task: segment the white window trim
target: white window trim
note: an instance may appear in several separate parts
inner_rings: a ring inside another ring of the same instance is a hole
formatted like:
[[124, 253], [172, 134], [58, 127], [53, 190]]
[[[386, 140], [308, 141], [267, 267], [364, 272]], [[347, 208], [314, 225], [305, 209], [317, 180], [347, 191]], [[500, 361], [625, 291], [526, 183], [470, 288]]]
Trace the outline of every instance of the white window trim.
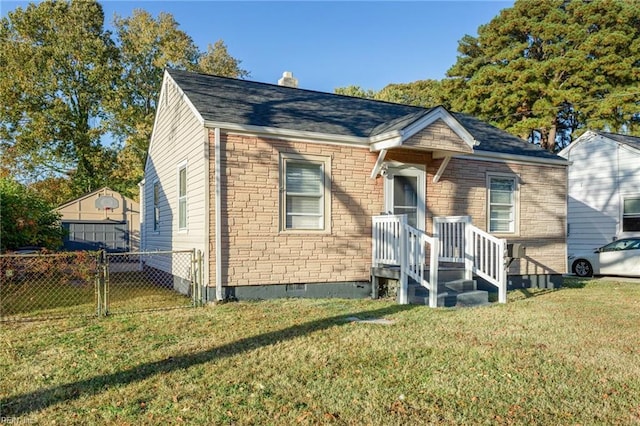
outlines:
[[[187, 232], [189, 224], [188, 216], [188, 165], [186, 160], [177, 165], [176, 187], [177, 209], [177, 228], [178, 232]], [[185, 194], [182, 198], [180, 195], [180, 174], [183, 169], [185, 170]], [[180, 206], [182, 199], [184, 199], [185, 207], [185, 219], [184, 217], [185, 226], [183, 227], [180, 226]]]
[[640, 231], [624, 231], [624, 219], [625, 215], [624, 212], [624, 208], [625, 200], [630, 199], [640, 199], [640, 193], [626, 193], [620, 195], [621, 201], [620, 199], [619, 218], [619, 228], [618, 237], [625, 237], [640, 235]]
[[[160, 183], [158, 179], [154, 179], [151, 187], [152, 209], [150, 209], [152, 213], [152, 231], [156, 233], [160, 233], [161, 226], [160, 225], [160, 195], [159, 197], [160, 191]], [[156, 201], [156, 195], [155, 190], [158, 185], [158, 196]], [[157, 219], [157, 223], [156, 220], [156, 208], [158, 213]]]
[[[279, 229], [281, 233], [291, 234], [294, 233], [309, 233], [318, 234], [316, 233], [326, 234], [331, 233], [331, 156], [323, 156], [299, 154], [295, 154], [282, 152], [279, 159], [279, 191], [280, 195], [279, 216]], [[324, 225], [322, 229], [289, 229], [286, 227], [287, 209], [286, 176], [286, 161], [292, 161], [297, 162], [302, 161], [317, 164], [322, 164], [324, 173], [323, 188], [323, 221]]]
[[[520, 231], [519, 227], [520, 209], [519, 175], [507, 173], [500, 173], [488, 172], [486, 175], [486, 227], [487, 231], [494, 235], [519, 235]], [[491, 185], [491, 181], [493, 178], [506, 179], [512, 179], [514, 182], [514, 196], [513, 201], [514, 205], [513, 218], [513, 231], [501, 231], [499, 232], [491, 231], [491, 203], [490, 199]]]

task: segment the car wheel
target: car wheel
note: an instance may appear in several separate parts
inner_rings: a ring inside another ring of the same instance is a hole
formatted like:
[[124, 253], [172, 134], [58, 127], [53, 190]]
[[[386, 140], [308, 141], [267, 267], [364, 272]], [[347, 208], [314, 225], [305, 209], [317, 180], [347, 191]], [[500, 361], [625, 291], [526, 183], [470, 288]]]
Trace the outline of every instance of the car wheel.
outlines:
[[582, 259], [578, 259], [580, 260], [575, 261], [573, 265], [573, 271], [577, 276], [582, 277], [589, 277], [593, 275], [593, 268], [589, 261]]

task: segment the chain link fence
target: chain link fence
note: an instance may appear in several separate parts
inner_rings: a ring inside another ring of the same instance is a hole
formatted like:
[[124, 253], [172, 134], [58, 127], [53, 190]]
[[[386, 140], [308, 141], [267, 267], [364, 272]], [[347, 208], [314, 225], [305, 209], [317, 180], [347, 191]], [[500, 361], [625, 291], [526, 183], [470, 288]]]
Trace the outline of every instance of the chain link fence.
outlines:
[[129, 312], [197, 306], [201, 301], [202, 256], [193, 250], [185, 251], [122, 253], [88, 252], [70, 252], [51, 254], [14, 255], [10, 254], [0, 255], [0, 321], [56, 318], [72, 316], [92, 316]]
[[195, 304], [196, 288], [196, 274], [198, 269], [193, 251], [168, 251], [166, 252], [117, 253], [109, 253], [105, 255], [106, 276], [105, 283], [105, 307], [106, 313], [114, 313], [191, 306]]

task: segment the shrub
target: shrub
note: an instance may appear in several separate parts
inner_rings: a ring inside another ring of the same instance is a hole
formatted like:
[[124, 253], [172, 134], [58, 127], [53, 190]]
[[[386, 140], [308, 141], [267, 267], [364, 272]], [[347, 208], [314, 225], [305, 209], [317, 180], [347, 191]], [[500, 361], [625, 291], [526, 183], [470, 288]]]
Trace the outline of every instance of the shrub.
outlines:
[[54, 211], [52, 206], [34, 191], [10, 178], [0, 178], [0, 251], [13, 250], [26, 246], [38, 246], [53, 249], [59, 248], [62, 244], [63, 231], [60, 225], [60, 214]]

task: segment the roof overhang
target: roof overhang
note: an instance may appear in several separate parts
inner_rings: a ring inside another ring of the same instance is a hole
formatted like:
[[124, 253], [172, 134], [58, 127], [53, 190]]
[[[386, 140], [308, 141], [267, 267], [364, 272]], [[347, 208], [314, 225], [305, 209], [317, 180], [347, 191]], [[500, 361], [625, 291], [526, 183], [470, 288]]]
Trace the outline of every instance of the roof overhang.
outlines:
[[384, 149], [401, 147], [403, 143], [438, 120], [442, 120], [459, 137], [472, 149], [479, 144], [469, 132], [442, 106], [438, 106], [416, 120], [400, 131], [394, 131], [379, 135], [371, 138], [370, 151], [377, 152]]
[[616, 140], [605, 135], [592, 130], [588, 130], [577, 138], [566, 147], [557, 154], [563, 157], [568, 158], [570, 157], [570, 152], [577, 146], [584, 143], [588, 143], [593, 141], [599, 138], [601, 138], [614, 144], [618, 145], [618, 146], [636, 153], [640, 153], [640, 149], [632, 144], [626, 143], [625, 142]]
[[262, 126], [244, 125], [233, 123], [212, 121], [206, 120], [204, 123], [205, 127], [212, 129], [218, 128], [222, 130], [241, 134], [262, 135], [274, 137], [281, 139], [301, 140], [301, 141], [354, 146], [365, 148], [370, 147], [370, 142], [369, 138], [305, 131], [278, 128]]
[[566, 147], [557, 153], [559, 154], [557, 155], [567, 158], [571, 150], [578, 144], [595, 139], [600, 135], [590, 130], [588, 130], [580, 136]]
[[560, 159], [537, 157], [522, 155], [499, 153], [488, 151], [475, 150], [473, 155], [456, 155], [454, 158], [462, 159], [491, 161], [510, 162], [520, 164], [533, 164], [543, 166], [551, 166], [555, 167], [560, 166], [568, 166], [570, 162], [565, 159]]
[[438, 106], [427, 113], [427, 114], [408, 126], [404, 130], [404, 136], [405, 140], [413, 136], [436, 121], [441, 120], [445, 122], [452, 130], [455, 133], [472, 148], [479, 144], [467, 130], [444, 107]]

